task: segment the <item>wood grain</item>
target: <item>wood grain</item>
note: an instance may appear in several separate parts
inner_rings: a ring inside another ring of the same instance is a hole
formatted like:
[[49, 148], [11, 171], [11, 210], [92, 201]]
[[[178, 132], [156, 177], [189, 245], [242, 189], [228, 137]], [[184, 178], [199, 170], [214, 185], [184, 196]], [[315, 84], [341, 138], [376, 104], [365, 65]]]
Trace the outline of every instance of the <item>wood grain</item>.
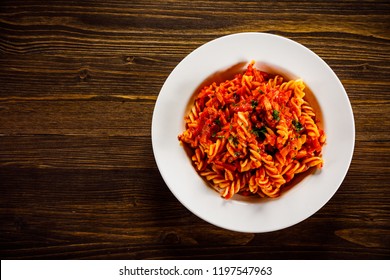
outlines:
[[[389, 190], [390, 180], [390, 91], [390, 3], [385, 1], [142, 1], [0, 1], [0, 242], [2, 259], [388, 259], [390, 255], [390, 194]], [[154, 160], [151, 142], [151, 122], [155, 101], [166, 78], [176, 65], [195, 48], [215, 38], [237, 32], [266, 32], [285, 36], [305, 45], [324, 59], [340, 78], [350, 99], [355, 117], [356, 139], [354, 156], [346, 178], [333, 198], [319, 211], [308, 219], [288, 229], [262, 234], [240, 233], [217, 228], [196, 217], [177, 201], [163, 181]]]

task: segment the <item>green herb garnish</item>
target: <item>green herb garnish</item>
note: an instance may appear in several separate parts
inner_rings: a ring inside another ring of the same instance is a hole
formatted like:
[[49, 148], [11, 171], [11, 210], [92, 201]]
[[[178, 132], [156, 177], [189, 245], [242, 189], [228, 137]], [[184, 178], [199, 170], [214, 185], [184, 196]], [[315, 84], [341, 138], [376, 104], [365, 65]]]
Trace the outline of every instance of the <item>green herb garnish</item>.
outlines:
[[267, 130], [265, 126], [260, 127], [262, 128], [255, 127], [250, 131], [255, 135], [260, 138], [265, 138], [265, 134], [267, 133]]
[[273, 110], [273, 111], [272, 115], [274, 120], [279, 121], [280, 119], [279, 112], [277, 110]]
[[252, 99], [251, 104], [252, 109], [255, 109], [257, 107], [258, 103], [258, 101], [257, 100], [253, 100]]
[[298, 121], [297, 120], [293, 120], [292, 123], [292, 124], [295, 128], [297, 132], [300, 132], [303, 128], [302, 124]]
[[233, 143], [234, 146], [237, 146], [239, 142], [238, 141], [237, 137], [235, 136], [230, 136], [229, 135], [228, 140]]

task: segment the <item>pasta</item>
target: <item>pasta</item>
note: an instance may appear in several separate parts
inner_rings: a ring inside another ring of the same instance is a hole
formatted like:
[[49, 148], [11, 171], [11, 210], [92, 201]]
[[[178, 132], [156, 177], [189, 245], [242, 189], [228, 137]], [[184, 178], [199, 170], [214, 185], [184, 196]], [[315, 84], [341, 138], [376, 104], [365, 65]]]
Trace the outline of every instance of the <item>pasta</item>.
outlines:
[[219, 192], [223, 198], [228, 199], [236, 194], [247, 195], [258, 195], [262, 197], [276, 197], [280, 195], [284, 186], [294, 178], [296, 174], [304, 172], [312, 167], [320, 168], [324, 165], [321, 153], [326, 137], [323, 130], [319, 128], [315, 112], [305, 98], [305, 86], [302, 80], [295, 80], [285, 81], [281, 75], [274, 75], [255, 69], [253, 60], [247, 67], [244, 73], [236, 75], [233, 79], [224, 81], [219, 84], [213, 83], [202, 88], [198, 94], [189, 113], [185, 118], [186, 127], [184, 132], [178, 136], [179, 141], [190, 148], [192, 152], [191, 158], [198, 173], [209, 182], [211, 186]]

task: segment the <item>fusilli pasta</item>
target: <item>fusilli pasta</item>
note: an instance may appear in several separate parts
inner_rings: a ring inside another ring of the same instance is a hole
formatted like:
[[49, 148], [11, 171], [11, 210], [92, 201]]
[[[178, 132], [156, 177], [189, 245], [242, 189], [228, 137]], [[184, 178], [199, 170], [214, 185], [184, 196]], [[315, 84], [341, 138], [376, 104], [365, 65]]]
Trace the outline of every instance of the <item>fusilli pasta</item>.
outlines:
[[318, 128], [318, 120], [313, 109], [305, 98], [305, 86], [302, 80], [295, 80], [285, 81], [281, 75], [272, 75], [254, 68], [254, 62], [251, 62], [243, 74], [238, 74], [231, 80], [227, 80], [219, 84], [213, 83], [202, 88], [198, 94], [189, 113], [185, 118], [186, 128], [184, 132], [178, 136], [179, 140], [190, 148], [193, 153], [192, 160], [198, 173], [208, 181], [213, 188], [220, 192], [221, 196], [229, 200], [234, 194], [249, 195], [258, 195], [262, 197], [275, 197], [279, 196], [284, 186], [293, 179], [296, 174], [304, 172], [312, 167], [322, 168], [323, 162], [321, 151], [326, 139], [323, 129]]

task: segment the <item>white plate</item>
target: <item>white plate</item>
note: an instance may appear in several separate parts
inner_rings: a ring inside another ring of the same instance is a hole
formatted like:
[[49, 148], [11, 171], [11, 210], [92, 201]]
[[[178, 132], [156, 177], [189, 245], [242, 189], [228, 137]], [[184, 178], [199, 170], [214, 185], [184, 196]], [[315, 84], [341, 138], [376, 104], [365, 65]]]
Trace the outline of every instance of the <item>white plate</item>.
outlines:
[[[301, 222], [316, 212], [329, 201], [341, 184], [348, 170], [353, 154], [355, 135], [353, 112], [347, 95], [340, 81], [330, 67], [319, 57], [307, 48], [298, 43], [280, 36], [262, 33], [240, 33], [222, 37], [209, 42], [196, 49], [180, 62], [165, 81], [155, 105], [152, 122], [152, 142], [155, 159], [160, 172], [165, 182], [177, 199], [194, 214], [212, 224], [227, 229], [242, 232], [267, 232], [282, 229]], [[229, 200], [222, 199], [219, 194], [207, 185], [194, 169], [190, 159], [176, 137], [185, 129], [184, 117], [188, 112], [189, 101], [198, 87], [208, 76], [244, 61], [249, 63], [252, 59], [260, 70], [275, 70], [287, 75], [291, 78], [301, 78], [314, 94], [322, 114], [321, 120], [327, 139], [323, 152], [324, 165], [322, 169], [307, 176], [299, 183], [276, 199], [256, 200], [244, 199], [238, 195]]]

